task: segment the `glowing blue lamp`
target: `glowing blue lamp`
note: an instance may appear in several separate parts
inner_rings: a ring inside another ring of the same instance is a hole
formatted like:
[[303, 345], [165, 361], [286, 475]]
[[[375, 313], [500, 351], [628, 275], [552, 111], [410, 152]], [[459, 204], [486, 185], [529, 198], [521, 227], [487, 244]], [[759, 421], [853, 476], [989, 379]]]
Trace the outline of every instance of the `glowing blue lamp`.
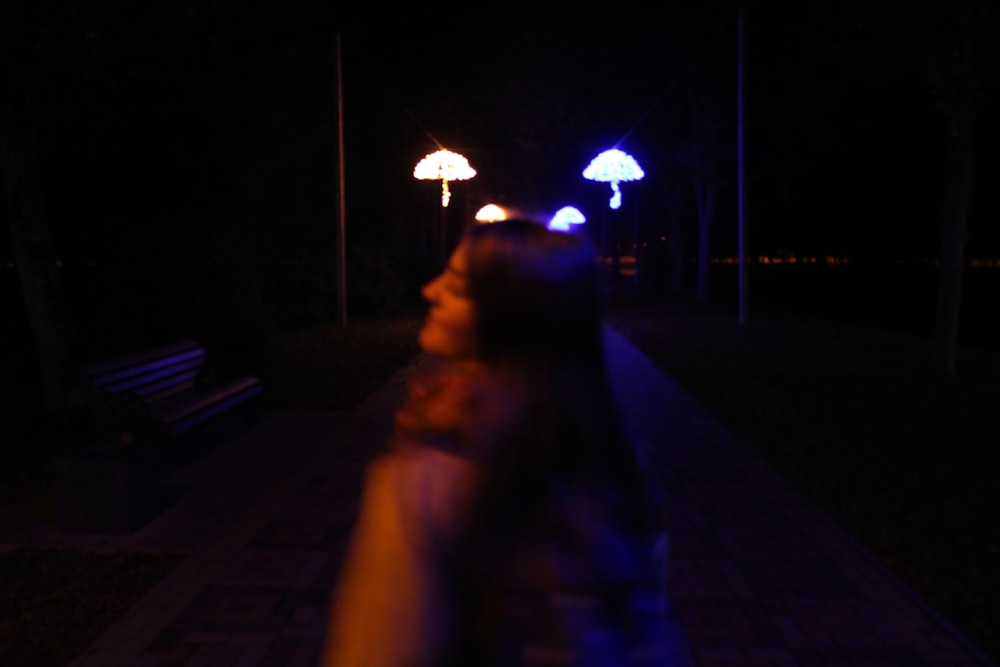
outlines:
[[570, 231], [572, 225], [583, 224], [586, 220], [585, 216], [577, 208], [570, 206], [565, 206], [556, 212], [548, 224], [549, 229], [559, 231]]
[[611, 183], [613, 194], [609, 204], [611, 209], [618, 209], [621, 205], [621, 192], [618, 184], [622, 182], [640, 180], [644, 177], [644, 172], [632, 156], [618, 149], [610, 149], [601, 153], [594, 158], [583, 172], [583, 176], [589, 180]]

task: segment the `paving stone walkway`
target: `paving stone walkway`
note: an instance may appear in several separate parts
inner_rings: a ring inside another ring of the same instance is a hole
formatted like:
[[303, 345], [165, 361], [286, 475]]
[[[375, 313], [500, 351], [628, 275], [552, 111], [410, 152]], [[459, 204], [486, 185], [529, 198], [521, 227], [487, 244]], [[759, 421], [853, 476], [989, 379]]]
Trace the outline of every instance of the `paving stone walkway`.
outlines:
[[[606, 335], [615, 390], [624, 412], [666, 488], [672, 557], [667, 581], [687, 650], [682, 663], [700, 666], [996, 666], [991, 660], [855, 542], [781, 480], [688, 395], [613, 329]], [[187, 475], [190, 491], [169, 510], [133, 535], [118, 537], [35, 535], [37, 539], [87, 541], [92, 548], [175, 548], [189, 553], [183, 563], [72, 663], [70, 667], [288, 667], [313, 665], [324, 635], [326, 602], [341, 561], [356, 508], [365, 461], [388, 431], [391, 413], [400, 399], [408, 369], [403, 369], [353, 413], [285, 412], [269, 414]]]

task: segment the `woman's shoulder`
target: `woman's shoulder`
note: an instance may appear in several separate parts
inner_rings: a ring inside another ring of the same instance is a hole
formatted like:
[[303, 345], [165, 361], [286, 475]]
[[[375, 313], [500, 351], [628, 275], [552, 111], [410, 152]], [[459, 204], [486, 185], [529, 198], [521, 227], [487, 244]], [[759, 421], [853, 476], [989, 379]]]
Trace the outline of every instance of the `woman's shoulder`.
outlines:
[[502, 429], [502, 425], [516, 418], [517, 396], [508, 389], [505, 379], [477, 364], [437, 364], [414, 376], [409, 383], [405, 400], [395, 416], [395, 440], [403, 443], [417, 441], [429, 446], [463, 456], [480, 459], [488, 439], [494, 437]]

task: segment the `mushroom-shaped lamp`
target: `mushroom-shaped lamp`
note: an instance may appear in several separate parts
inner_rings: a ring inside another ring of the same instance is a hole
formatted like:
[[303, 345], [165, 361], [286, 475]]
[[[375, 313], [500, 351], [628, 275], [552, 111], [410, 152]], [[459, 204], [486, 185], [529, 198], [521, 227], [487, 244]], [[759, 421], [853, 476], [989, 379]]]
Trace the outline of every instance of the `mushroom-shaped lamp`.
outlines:
[[620, 182], [640, 180], [644, 177], [644, 172], [632, 156], [618, 149], [610, 149], [601, 153], [594, 158], [583, 172], [583, 177], [591, 180], [610, 183], [614, 194], [610, 201], [610, 208], [617, 209], [621, 207], [621, 192], [618, 185]]
[[582, 224], [586, 221], [585, 217], [577, 208], [570, 206], [565, 206], [557, 211], [548, 223], [549, 230], [564, 231], [570, 231], [571, 225]]
[[449, 181], [470, 179], [476, 175], [476, 171], [471, 167], [465, 157], [457, 153], [442, 149], [422, 158], [415, 167], [413, 174], [415, 178], [425, 180], [442, 180], [442, 207], [447, 207], [450, 199]]
[[507, 219], [507, 212], [501, 207], [494, 204], [488, 204], [479, 209], [475, 216], [475, 221], [483, 223], [491, 223]]

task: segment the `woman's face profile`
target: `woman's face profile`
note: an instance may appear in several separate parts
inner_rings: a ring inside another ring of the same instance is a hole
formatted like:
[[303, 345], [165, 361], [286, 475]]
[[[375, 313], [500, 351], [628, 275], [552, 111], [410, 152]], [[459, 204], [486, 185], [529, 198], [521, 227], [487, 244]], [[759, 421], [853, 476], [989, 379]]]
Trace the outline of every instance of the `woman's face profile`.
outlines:
[[430, 305], [428, 313], [419, 334], [419, 345], [426, 352], [454, 360], [467, 360], [476, 358], [478, 352], [475, 330], [476, 307], [469, 293], [467, 266], [467, 247], [463, 241], [452, 254], [444, 271], [424, 286], [420, 292]]

